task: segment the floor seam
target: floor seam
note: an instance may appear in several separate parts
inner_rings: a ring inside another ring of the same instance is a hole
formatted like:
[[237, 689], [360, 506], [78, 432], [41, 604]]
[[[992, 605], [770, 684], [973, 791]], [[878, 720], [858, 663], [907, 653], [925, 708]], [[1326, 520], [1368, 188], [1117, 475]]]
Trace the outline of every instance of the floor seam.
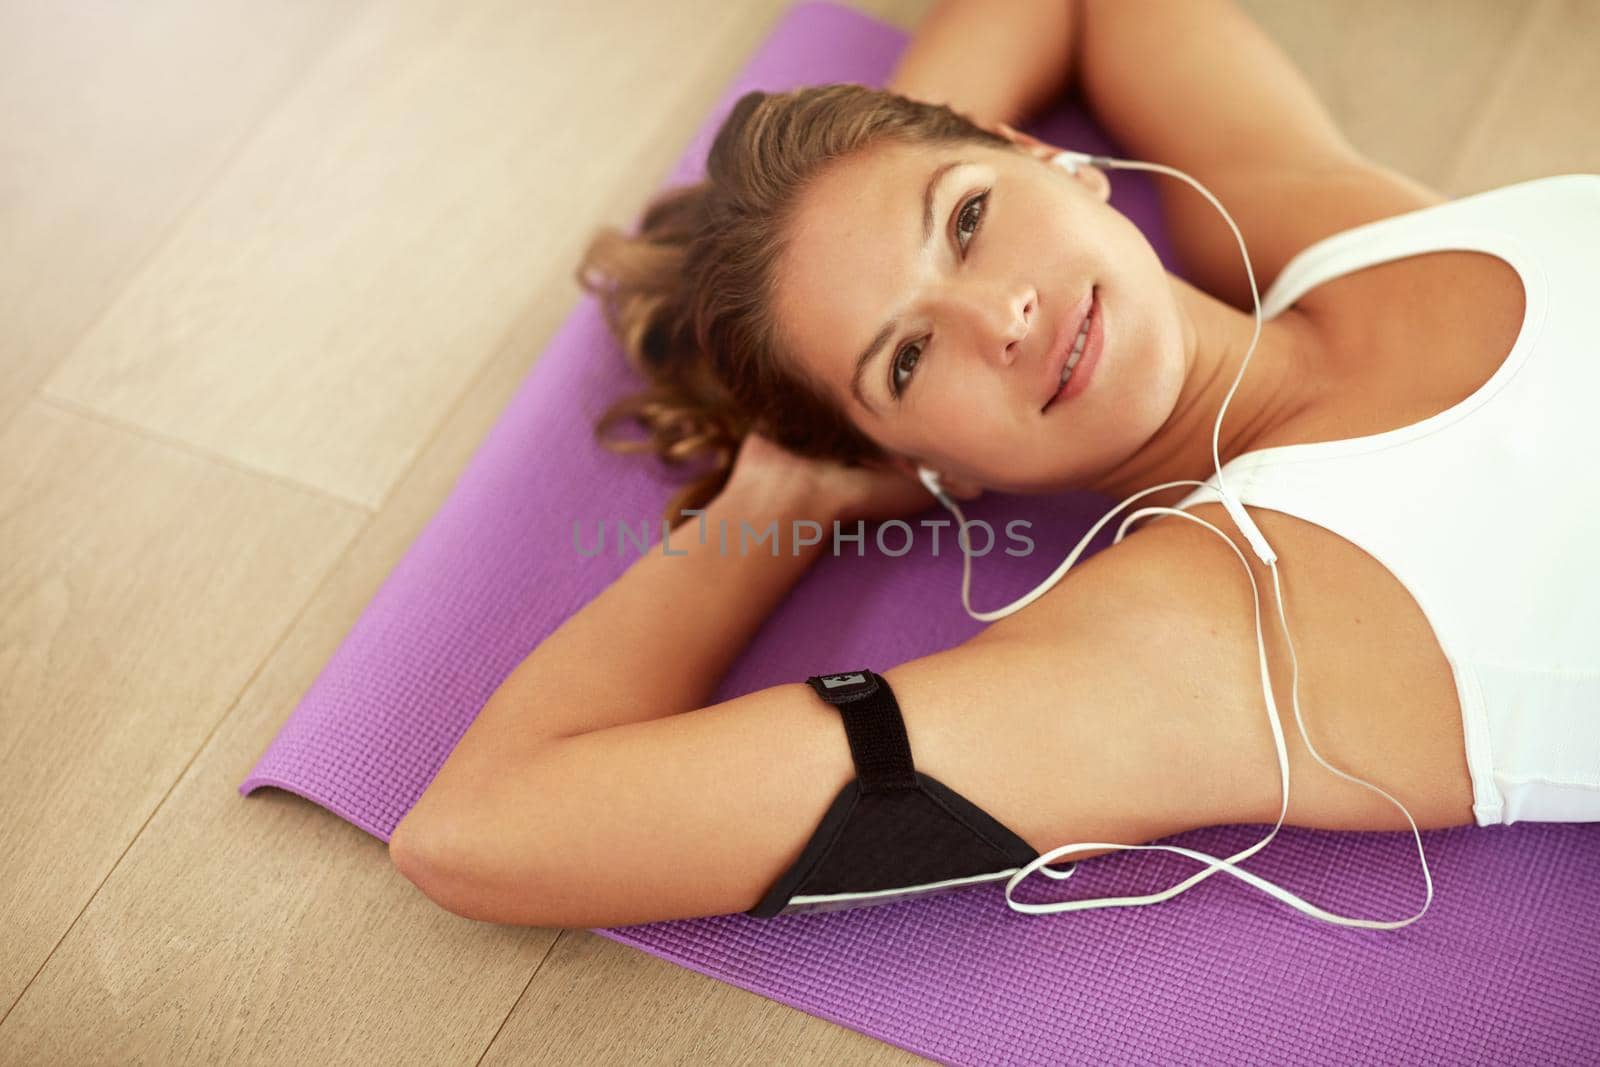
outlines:
[[366, 515], [375, 515], [380, 509], [308, 483], [262, 468], [253, 466], [234, 457], [200, 447], [187, 440], [84, 405], [77, 401], [42, 392], [34, 397], [37, 402], [139, 438], [147, 443], [171, 448], [188, 456], [283, 487], [306, 493], [347, 508], [354, 508]]

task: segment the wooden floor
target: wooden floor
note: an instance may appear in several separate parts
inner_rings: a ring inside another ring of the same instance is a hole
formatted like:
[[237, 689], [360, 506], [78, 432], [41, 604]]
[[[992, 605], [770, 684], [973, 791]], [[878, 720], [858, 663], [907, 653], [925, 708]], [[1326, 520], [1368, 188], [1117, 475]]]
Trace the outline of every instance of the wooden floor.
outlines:
[[[0, 834], [0, 1063], [904, 1063], [919, 1057], [588, 933], [468, 923], [434, 907], [391, 869], [384, 844], [319, 808], [275, 789], [242, 800], [235, 789], [430, 516], [579, 296], [571, 268], [592, 226], [632, 220], [716, 100], [786, 8], [780, 0], [571, 0], [142, 0], [138, 3], [0, 0]], [[1453, 196], [1553, 173], [1600, 170], [1600, 2], [1574, 0], [1246, 0], [1246, 6], [1302, 65], [1359, 147]], [[930, 0], [857, 0], [862, 9], [910, 29]]]

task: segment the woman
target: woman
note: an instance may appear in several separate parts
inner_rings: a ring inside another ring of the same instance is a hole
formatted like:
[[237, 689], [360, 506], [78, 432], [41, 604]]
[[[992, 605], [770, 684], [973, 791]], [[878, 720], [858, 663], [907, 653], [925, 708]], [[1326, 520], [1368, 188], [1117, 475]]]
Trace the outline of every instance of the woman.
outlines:
[[[1600, 820], [1600, 756], [1553, 736], [1595, 705], [1596, 566], [1572, 550], [1588, 532], [1529, 546], [1532, 570], [1459, 569], [1498, 547], [1493, 515], [1463, 512], [1487, 479], [1576, 475], [1581, 412], [1555, 412], [1594, 362], [1534, 348], [1600, 326], [1560, 284], [1600, 235], [1600, 179], [1551, 179], [1532, 192], [1571, 201], [1558, 226], [1520, 186], [1454, 203], [1359, 156], [1279, 50], [1225, 0], [1137, 5], [1082, 0], [1054, 5], [942, 4], [918, 33], [886, 93], [839, 85], [740, 100], [711, 148], [707, 180], [653, 203], [637, 237], [601, 236], [580, 269], [652, 390], [607, 415], [643, 423], [664, 459], [710, 458], [710, 470], [668, 506], [703, 507], [702, 521], [872, 520], [922, 512], [930, 498], [913, 473], [925, 466], [953, 493], [1095, 491], [1120, 499], [1166, 481], [1214, 479], [1212, 429], [1237, 378], [1216, 448], [1282, 565], [1269, 571], [1211, 490], [1166, 490], [1142, 503], [1180, 504], [1228, 538], [1172, 515], [1150, 519], [1030, 606], [960, 646], [873, 674], [854, 668], [704, 707], [719, 678], [825, 544], [745, 556], [674, 532], [671, 554], [646, 556], [533, 652], [500, 687], [390, 842], [396, 865], [434, 900], [465, 917], [546, 926], [590, 927], [790, 907], [822, 862], [880, 863], [877, 885], [954, 887], [1007, 874], [1065, 842], [1145, 842], [1210, 824], [1283, 822], [1317, 829], [1424, 829], [1528, 819]], [[1267, 303], [1256, 348], [1251, 291], [1233, 235], [1208, 202], [1177, 181], [1156, 179], [1184, 278], [1166, 273], [1143, 235], [1107, 202], [1111, 177], [1094, 165], [1069, 173], [1046, 162], [1057, 151], [1009, 128], [1062, 88], [1065, 76], [1130, 159], [1165, 162], [1204, 183], [1237, 221]], [[1261, 589], [1281, 588], [1293, 653], [1267, 612], [1266, 658], [1278, 707], [1302, 709], [1318, 755], [1389, 794], [1323, 772], [1296, 730], [1286, 730], [1290, 797], [1263, 716], [1254, 595], [1241, 558]], [[1547, 405], [1538, 436], [1486, 433], [1515, 403]], [[1545, 722], [1511, 720], [1535, 691]], [[829, 704], [831, 686], [868, 703]]]

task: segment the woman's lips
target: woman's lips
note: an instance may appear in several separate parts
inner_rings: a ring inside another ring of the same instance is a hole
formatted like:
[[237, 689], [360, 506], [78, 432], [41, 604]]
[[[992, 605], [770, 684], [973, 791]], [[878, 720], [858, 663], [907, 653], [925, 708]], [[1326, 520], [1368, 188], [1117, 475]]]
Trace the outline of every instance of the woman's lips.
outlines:
[[1051, 404], [1060, 389], [1060, 378], [1072, 354], [1072, 350], [1079, 333], [1086, 321], [1093, 313], [1097, 287], [1091, 286], [1091, 291], [1074, 306], [1071, 320], [1059, 323], [1058, 334], [1052, 340], [1052, 348], [1047, 352], [1048, 372], [1046, 388], [1050, 390], [1044, 403], [1041, 407], [1041, 412]]
[[[1067, 381], [1046, 404], [1042, 411], [1046, 412], [1059, 401], [1070, 399], [1084, 391], [1089, 384], [1091, 375], [1104, 347], [1104, 310], [1096, 287], [1092, 292], [1092, 301], [1089, 313], [1089, 327], [1082, 354]], [[1064, 369], [1066, 360], [1060, 367]]]

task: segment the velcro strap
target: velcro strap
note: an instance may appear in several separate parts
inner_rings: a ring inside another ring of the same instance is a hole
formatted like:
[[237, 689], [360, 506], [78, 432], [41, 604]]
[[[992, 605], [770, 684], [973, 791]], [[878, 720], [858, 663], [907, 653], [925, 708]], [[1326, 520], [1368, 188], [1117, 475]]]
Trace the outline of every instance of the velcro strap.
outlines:
[[837, 674], [813, 676], [806, 680], [823, 700], [835, 705], [841, 714], [862, 792], [869, 793], [918, 788], [909, 742], [900, 708], [886, 679], [869, 669]]

